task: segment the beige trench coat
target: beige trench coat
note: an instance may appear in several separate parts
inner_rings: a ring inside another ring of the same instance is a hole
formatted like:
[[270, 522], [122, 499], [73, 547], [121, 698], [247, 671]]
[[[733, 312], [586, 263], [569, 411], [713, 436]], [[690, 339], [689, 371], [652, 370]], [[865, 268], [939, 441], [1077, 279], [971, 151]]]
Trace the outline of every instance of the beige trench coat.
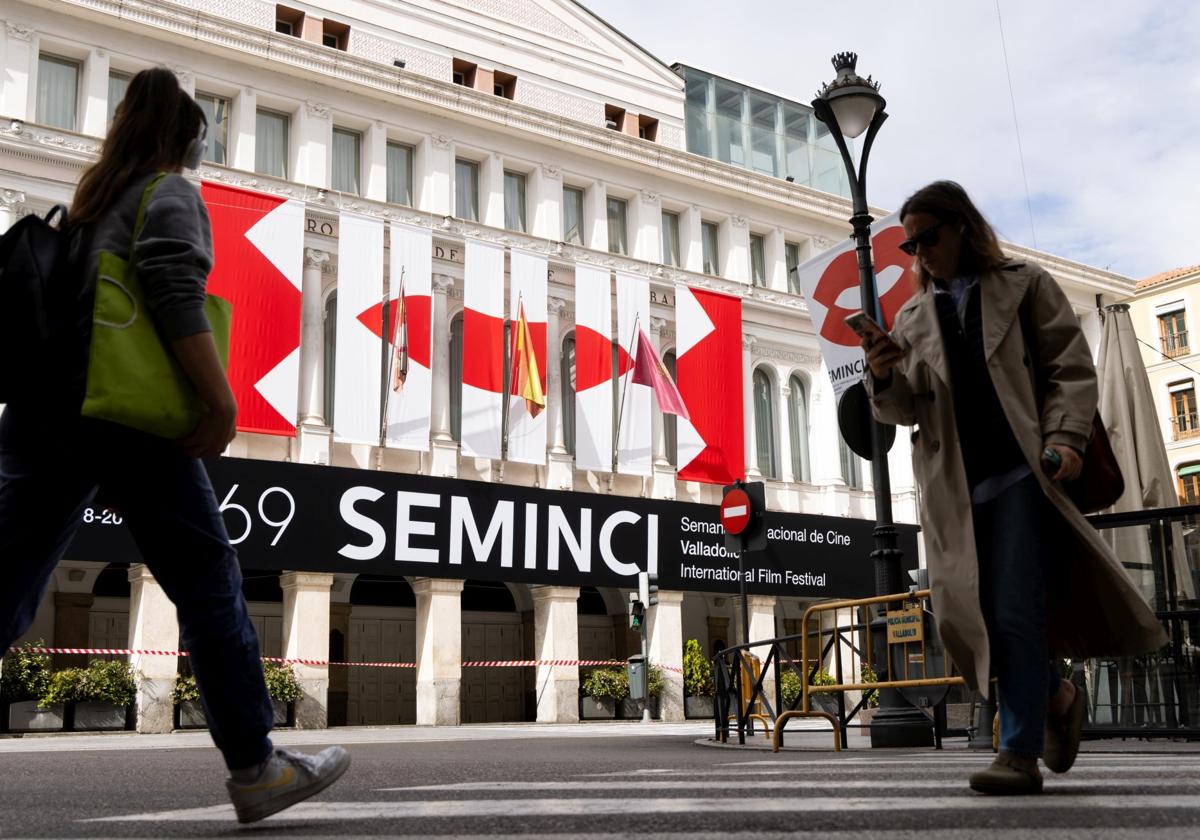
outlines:
[[[1065, 522], [1062, 555], [1053, 560], [1066, 566], [1057, 577], [1066, 584], [1048, 591], [1047, 626], [1051, 655], [1074, 658], [1143, 654], [1167, 644], [1165, 632], [1108, 547], [1058, 485], [1047, 478], [1040, 467], [1040, 454], [1047, 443], [1062, 443], [1082, 450], [1089, 436], [1098, 398], [1096, 374], [1088, 346], [1066, 296], [1046, 271], [1030, 262], [1010, 262], [980, 278], [984, 349], [988, 369], [1011, 428], [1030, 467]], [[921, 516], [933, 603], [941, 637], [954, 661], [971, 687], [987, 686], [990, 670], [988, 635], [979, 602], [979, 575], [967, 482], [955, 424], [949, 369], [931, 287], [917, 293], [897, 314], [892, 336], [907, 353], [887, 389], [877, 389], [868, 374], [866, 383], [876, 417], [884, 422], [913, 427], [913, 467], [921, 492]], [[1049, 381], [1039, 419], [1032, 367], [1018, 311], [1027, 290], [1031, 295], [1030, 317], [1039, 333], [1037, 351]]]

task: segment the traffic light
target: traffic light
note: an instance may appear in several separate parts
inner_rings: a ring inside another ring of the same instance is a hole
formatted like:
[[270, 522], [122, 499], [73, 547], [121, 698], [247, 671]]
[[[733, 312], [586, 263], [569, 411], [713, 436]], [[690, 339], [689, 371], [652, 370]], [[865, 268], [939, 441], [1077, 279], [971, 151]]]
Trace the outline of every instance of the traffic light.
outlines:
[[658, 603], [658, 575], [655, 573], [643, 572], [639, 572], [638, 578], [639, 584], [639, 594], [642, 604], [646, 607], [656, 606]]
[[645, 607], [644, 604], [638, 597], [638, 593], [630, 593], [628, 606], [629, 628], [635, 630], [639, 630], [643, 627]]

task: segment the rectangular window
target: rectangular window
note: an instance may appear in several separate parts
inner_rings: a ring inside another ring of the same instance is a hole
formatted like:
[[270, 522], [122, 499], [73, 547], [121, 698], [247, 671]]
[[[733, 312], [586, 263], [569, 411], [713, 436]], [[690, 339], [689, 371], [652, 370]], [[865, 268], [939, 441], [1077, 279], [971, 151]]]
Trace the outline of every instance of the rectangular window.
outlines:
[[607, 202], [607, 214], [609, 243], [608, 248], [609, 252], [622, 255], [627, 255], [627, 236], [626, 232], [627, 204], [623, 199], [608, 197]]
[[412, 182], [413, 150], [409, 146], [394, 142], [387, 142], [386, 154], [387, 202], [412, 206]]
[[289, 146], [289, 127], [290, 119], [288, 115], [259, 108], [256, 115], [255, 158], [255, 169], [257, 173], [283, 178], [288, 178], [287, 166]]
[[719, 276], [718, 225], [712, 222], [701, 222], [702, 242], [703, 272], [708, 275]]
[[78, 93], [80, 62], [42, 53], [39, 57], [37, 83], [36, 122], [75, 132], [77, 125]]
[[350, 31], [349, 25], [326, 18], [322, 22], [322, 44], [327, 47], [345, 51], [348, 46]]
[[1185, 311], [1181, 309], [1173, 312], [1161, 314], [1158, 317], [1162, 354], [1170, 358], [1188, 355], [1189, 349], [1188, 335], [1186, 327]]
[[331, 185], [334, 190], [355, 194], [360, 194], [361, 162], [361, 133], [336, 126], [333, 130], [332, 145], [332, 162]]
[[117, 71], [110, 71], [108, 81], [106, 126], [111, 127], [117, 108], [124, 97], [131, 78], [130, 74]]
[[513, 231], [526, 232], [526, 178], [524, 174], [505, 170], [504, 175], [504, 204], [505, 228]]
[[562, 203], [562, 214], [563, 242], [583, 246], [583, 212], [584, 190], [564, 185]]
[[1183, 387], [1177, 386], [1178, 390], [1171, 391], [1172, 421], [1175, 441], [1200, 436], [1200, 424], [1198, 424], [1196, 399], [1194, 386], [1190, 384]]
[[664, 265], [680, 266], [679, 221], [678, 214], [664, 210], [661, 215], [662, 221], [662, 261]]
[[276, 3], [275, 24], [275, 31], [279, 34], [296, 37], [300, 37], [303, 31], [304, 19], [304, 12]]
[[203, 160], [222, 165], [227, 164], [230, 103], [228, 99], [212, 94], [197, 92], [195, 99], [205, 114], [208, 123], [207, 134], [207, 146]]
[[1188, 505], [1200, 503], [1200, 473], [1194, 466], [1190, 468], [1186, 467], [1180, 470], [1179, 477], [1179, 500], [1181, 504]]
[[785, 242], [785, 261], [787, 273], [787, 284], [789, 293], [796, 295], [801, 295], [801, 290], [796, 269], [799, 264], [800, 254], [800, 248], [797, 243]]
[[478, 164], [469, 160], [457, 159], [455, 163], [455, 214], [458, 218], [471, 221], [478, 221]]
[[757, 234], [750, 234], [751, 273], [752, 283], [756, 286], [766, 286], [765, 250], [764, 236]]

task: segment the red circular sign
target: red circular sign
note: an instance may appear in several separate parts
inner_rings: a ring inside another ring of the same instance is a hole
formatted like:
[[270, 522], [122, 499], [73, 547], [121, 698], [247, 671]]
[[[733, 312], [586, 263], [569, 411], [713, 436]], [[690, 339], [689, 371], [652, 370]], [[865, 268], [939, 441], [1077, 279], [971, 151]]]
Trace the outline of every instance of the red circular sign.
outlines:
[[736, 535], [742, 533], [747, 527], [750, 521], [751, 507], [749, 496], [741, 489], [732, 489], [726, 493], [721, 503], [720, 510], [721, 523], [727, 533]]

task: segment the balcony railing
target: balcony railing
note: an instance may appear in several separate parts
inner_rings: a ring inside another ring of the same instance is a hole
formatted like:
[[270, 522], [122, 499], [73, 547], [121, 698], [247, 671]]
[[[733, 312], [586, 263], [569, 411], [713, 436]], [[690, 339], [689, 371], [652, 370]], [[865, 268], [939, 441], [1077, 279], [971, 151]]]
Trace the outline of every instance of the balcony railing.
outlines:
[[1173, 436], [1175, 441], [1200, 437], [1200, 418], [1196, 412], [1174, 414], [1171, 420]]
[[1185, 330], [1173, 333], [1169, 333], [1160, 337], [1163, 355], [1169, 358], [1173, 358], [1188, 355], [1189, 351], [1188, 332]]

